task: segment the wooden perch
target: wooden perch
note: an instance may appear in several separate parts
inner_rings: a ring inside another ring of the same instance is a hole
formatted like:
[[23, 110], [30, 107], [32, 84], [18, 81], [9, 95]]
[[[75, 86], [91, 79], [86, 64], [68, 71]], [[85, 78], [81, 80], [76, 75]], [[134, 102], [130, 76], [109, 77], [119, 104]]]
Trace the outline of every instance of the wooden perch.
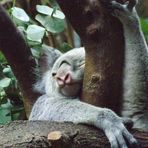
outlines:
[[[90, 126], [80, 125], [76, 125], [71, 123], [65, 122], [67, 123], [60, 123], [44, 121], [18, 121], [2, 126], [0, 126], [0, 136], [1, 134], [0, 142], [0, 147], [13, 147], [18, 148], [26, 147], [33, 148], [35, 147], [48, 148], [50, 147], [55, 148], [105, 148], [109, 147], [109, 143], [107, 139], [102, 131]], [[148, 133], [136, 130], [132, 130], [130, 131], [135, 137], [139, 143], [139, 148], [147, 148], [148, 146]]]

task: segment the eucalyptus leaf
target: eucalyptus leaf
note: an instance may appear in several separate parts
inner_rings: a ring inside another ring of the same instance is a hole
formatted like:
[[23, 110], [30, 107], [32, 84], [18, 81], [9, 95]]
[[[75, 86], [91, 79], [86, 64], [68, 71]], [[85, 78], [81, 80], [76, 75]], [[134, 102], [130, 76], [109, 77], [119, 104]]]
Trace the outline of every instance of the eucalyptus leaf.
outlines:
[[45, 33], [45, 28], [35, 25], [29, 25], [26, 31], [27, 35], [27, 39], [32, 40], [30, 41], [34, 41], [41, 42], [43, 37]]
[[5, 58], [1, 51], [0, 52], [0, 63], [6, 63], [6, 59]]
[[8, 109], [6, 109], [2, 107], [0, 107], [0, 124], [5, 124], [11, 121], [11, 116], [5, 116], [11, 111]]
[[19, 31], [20, 31], [23, 36], [25, 32], [26, 31], [24, 26], [19, 26], [17, 27]]
[[14, 77], [13, 73], [9, 65], [7, 68], [6, 66], [3, 70], [3, 73], [6, 77], [10, 78]]
[[65, 42], [61, 44], [59, 48], [61, 50], [59, 51], [65, 52], [70, 51], [68, 50], [72, 49], [72, 46]]
[[40, 56], [40, 52], [37, 50], [33, 48], [31, 48], [31, 51], [33, 56], [38, 59]]
[[[65, 15], [63, 14], [63, 12], [61, 12], [60, 10], [55, 10], [55, 13], [53, 8], [50, 8], [51, 7], [45, 6], [45, 5], [38, 5], [36, 7], [37, 10], [40, 13], [44, 14], [44, 15], [49, 15], [49, 16], [52, 16], [56, 18], [63, 19], [65, 18]], [[54, 12], [54, 13], [53, 12]]]
[[7, 103], [3, 104], [1, 104], [0, 109], [0, 124], [4, 124], [8, 122], [12, 121], [11, 117], [12, 116], [8, 115], [11, 111], [12, 106], [10, 102], [11, 101], [7, 101]]
[[5, 90], [0, 87], [0, 107], [2, 104], [6, 104], [8, 100], [7, 99]]
[[0, 94], [3, 90], [3, 89], [0, 85]]
[[11, 79], [9, 78], [5, 78], [1, 80], [0, 81], [0, 87], [5, 88], [9, 86], [11, 82]]
[[47, 30], [48, 31], [52, 33], [59, 33], [63, 31], [64, 31], [65, 25], [65, 21], [61, 19], [53, 18], [55, 17], [46, 16], [39, 14], [34, 18], [41, 23]]
[[5, 109], [10, 109], [8, 110], [12, 109], [13, 106], [12, 105], [10, 102], [10, 100], [8, 100], [7, 103], [1, 105], [2, 108]]
[[24, 22], [29, 22], [30, 19], [26, 12], [22, 9], [17, 7], [13, 7], [12, 10], [12, 14], [14, 18], [15, 16], [15, 18]]
[[141, 23], [141, 26], [144, 34], [147, 35], [148, 35], [148, 19], [144, 19], [142, 18], [140, 19]]
[[30, 47], [39, 46], [41, 45], [41, 42], [34, 41], [28, 40], [27, 42]]

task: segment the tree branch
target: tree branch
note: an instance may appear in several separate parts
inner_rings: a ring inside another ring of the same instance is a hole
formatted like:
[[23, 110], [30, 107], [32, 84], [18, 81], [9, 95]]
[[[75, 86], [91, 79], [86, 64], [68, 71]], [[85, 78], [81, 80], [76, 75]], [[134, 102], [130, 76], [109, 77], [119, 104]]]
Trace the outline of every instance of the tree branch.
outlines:
[[6, 12], [0, 4], [0, 49], [3, 53], [11, 67], [20, 85], [23, 95], [25, 108], [27, 115], [29, 115], [32, 105], [36, 99], [38, 95], [37, 93], [33, 92], [32, 85], [33, 84], [35, 83], [35, 76], [34, 69], [36, 65], [35, 61], [32, 56], [31, 52], [24, 39], [20, 33], [17, 29], [15, 25], [14, 25], [9, 17]]
[[[0, 127], [0, 136], [1, 134], [0, 143], [0, 147], [42, 147], [47, 148], [45, 147], [60, 148], [105, 148], [109, 147], [109, 143], [106, 137], [102, 131], [97, 129], [93, 127], [81, 125], [77, 125], [70, 123], [60, 123], [44, 121], [36, 121], [32, 122], [26, 121], [16, 121], [18, 122], [13, 122], [7, 125], [3, 126]], [[148, 146], [148, 133], [136, 130], [131, 130], [131, 132], [139, 142], [139, 148], [147, 148]]]

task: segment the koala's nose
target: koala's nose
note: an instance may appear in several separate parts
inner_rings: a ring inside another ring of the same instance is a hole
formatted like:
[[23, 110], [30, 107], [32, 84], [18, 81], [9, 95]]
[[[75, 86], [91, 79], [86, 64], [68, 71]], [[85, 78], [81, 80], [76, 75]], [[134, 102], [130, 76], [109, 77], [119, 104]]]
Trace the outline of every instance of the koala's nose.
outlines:
[[68, 73], [65, 75], [65, 79], [64, 80], [66, 84], [67, 84], [71, 83], [72, 79], [72, 77], [70, 73]]
[[65, 75], [60, 76], [56, 76], [56, 79], [59, 86], [62, 86], [66, 84], [70, 84], [72, 80], [72, 77], [70, 73], [66, 73]]

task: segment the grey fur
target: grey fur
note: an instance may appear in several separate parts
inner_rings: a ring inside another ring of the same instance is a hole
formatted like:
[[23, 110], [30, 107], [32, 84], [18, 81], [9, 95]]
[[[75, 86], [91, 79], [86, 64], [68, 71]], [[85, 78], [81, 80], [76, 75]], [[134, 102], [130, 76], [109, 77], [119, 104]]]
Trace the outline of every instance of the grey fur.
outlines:
[[38, 79], [38, 82], [34, 84], [34, 87], [33, 87], [35, 91], [42, 93], [40, 94], [45, 94], [45, 86], [46, 76], [45, 76], [47, 71], [50, 71], [52, 69], [53, 65], [55, 62], [62, 54], [59, 50], [53, 48], [45, 45], [42, 46], [43, 50], [43, 51], [42, 55], [38, 61], [38, 65], [39, 65], [37, 74], [38, 72], [40, 74], [38, 74], [41, 78], [42, 77], [39, 81]]

